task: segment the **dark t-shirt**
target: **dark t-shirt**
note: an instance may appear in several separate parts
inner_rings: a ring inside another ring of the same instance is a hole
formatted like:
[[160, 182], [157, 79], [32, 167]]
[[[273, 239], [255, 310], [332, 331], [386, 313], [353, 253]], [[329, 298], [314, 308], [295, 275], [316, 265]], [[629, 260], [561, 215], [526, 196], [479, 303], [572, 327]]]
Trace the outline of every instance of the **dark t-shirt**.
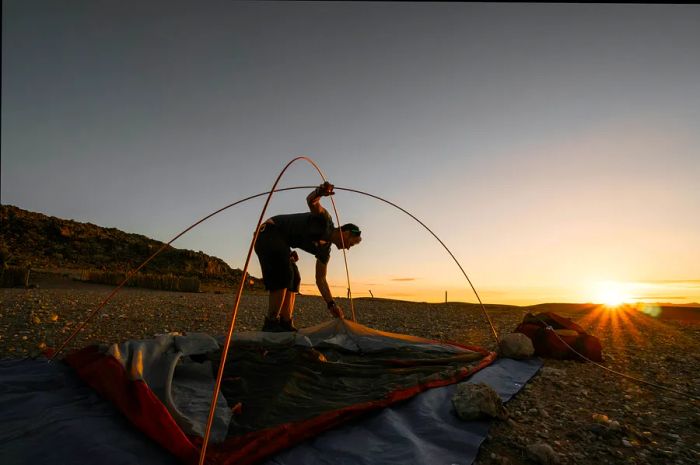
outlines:
[[[334, 225], [332, 219], [326, 211], [324, 214], [319, 215], [311, 213], [302, 213], [282, 215], [275, 216], [271, 218], [275, 226], [282, 234], [286, 239], [289, 246], [293, 248], [299, 248], [313, 255], [322, 263], [327, 264], [330, 258], [331, 243], [330, 240]], [[323, 245], [319, 241], [324, 241]]]

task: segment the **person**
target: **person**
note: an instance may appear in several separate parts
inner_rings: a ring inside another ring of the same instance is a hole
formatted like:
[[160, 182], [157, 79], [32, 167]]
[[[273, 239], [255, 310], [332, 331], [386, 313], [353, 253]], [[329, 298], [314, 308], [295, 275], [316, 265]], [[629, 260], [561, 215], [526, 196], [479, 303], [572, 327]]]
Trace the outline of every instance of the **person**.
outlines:
[[295, 298], [298, 292], [301, 279], [297, 265], [298, 253], [291, 248], [298, 248], [316, 256], [316, 285], [332, 316], [344, 319], [343, 309], [334, 301], [326, 279], [327, 268], [333, 243], [339, 249], [348, 249], [361, 242], [361, 231], [356, 225], [349, 223], [335, 228], [331, 217], [320, 203], [322, 197], [334, 195], [332, 183], [324, 182], [306, 197], [309, 212], [274, 216], [261, 223], [255, 249], [261, 266], [265, 287], [269, 292], [268, 311], [262, 330], [272, 332], [296, 331], [293, 321]]

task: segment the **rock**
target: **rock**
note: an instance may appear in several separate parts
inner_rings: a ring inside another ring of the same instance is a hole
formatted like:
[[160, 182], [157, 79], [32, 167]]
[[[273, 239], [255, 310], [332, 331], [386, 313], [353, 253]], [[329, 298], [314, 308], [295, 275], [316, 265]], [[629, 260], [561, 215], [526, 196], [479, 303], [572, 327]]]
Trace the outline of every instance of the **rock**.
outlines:
[[587, 427], [587, 430], [598, 436], [603, 436], [607, 433], [607, 429], [605, 426], [598, 424], [592, 424]]
[[555, 465], [560, 463], [559, 456], [553, 449], [551, 446], [545, 443], [538, 443], [527, 446], [527, 453], [528, 457], [540, 464], [545, 465]]
[[489, 386], [483, 383], [474, 384], [468, 383], [463, 383], [458, 385], [453, 396], [452, 401], [454, 407], [459, 418], [466, 421], [487, 417], [497, 418], [505, 420], [508, 416], [507, 412], [498, 394]]
[[500, 355], [507, 358], [518, 359], [516, 360], [531, 358], [534, 354], [534, 348], [532, 342], [529, 337], [521, 333], [512, 333], [504, 336], [501, 340], [499, 346]]

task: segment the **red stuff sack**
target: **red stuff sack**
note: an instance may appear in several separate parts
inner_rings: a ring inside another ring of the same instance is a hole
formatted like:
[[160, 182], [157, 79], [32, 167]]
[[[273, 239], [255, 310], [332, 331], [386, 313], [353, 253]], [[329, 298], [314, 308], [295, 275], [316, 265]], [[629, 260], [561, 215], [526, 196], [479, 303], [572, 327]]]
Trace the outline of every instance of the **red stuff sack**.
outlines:
[[532, 341], [536, 355], [547, 358], [584, 360], [575, 352], [592, 361], [602, 362], [602, 347], [599, 339], [586, 333], [582, 328], [571, 320], [551, 312], [546, 312], [535, 315], [528, 313], [514, 331], [527, 335]]

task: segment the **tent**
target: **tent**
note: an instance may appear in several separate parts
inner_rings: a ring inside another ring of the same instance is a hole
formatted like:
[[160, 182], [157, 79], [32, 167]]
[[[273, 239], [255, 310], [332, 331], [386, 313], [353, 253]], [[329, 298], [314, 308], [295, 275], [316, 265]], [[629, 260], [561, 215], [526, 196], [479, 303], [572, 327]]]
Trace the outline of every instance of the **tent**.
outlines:
[[[437, 453], [440, 463], [471, 463], [487, 430], [482, 426], [459, 428], [449, 407], [449, 387], [494, 364], [495, 353], [478, 348], [373, 330], [346, 320], [335, 320], [291, 334], [236, 333], [229, 353], [223, 353], [219, 341], [205, 334], [166, 334], [150, 340], [129, 341], [104, 347], [91, 346], [68, 355], [65, 359], [79, 377], [113, 405], [129, 422], [171, 454], [164, 456], [127, 433], [120, 435], [123, 425], [104, 425], [115, 434], [100, 440], [87, 441], [103, 433], [100, 421], [84, 421], [71, 407], [82, 413], [91, 411], [90, 402], [109, 412], [58, 362], [42, 367], [31, 361], [0, 362], [0, 424], [4, 425], [0, 431], [0, 455], [11, 464], [37, 463], [169, 463], [172, 456], [185, 463], [197, 463], [206, 424], [219, 361], [230, 358], [217, 401], [207, 457], [208, 463], [245, 465], [262, 462], [312, 465], [316, 463], [378, 464], [404, 462], [394, 446], [407, 444], [396, 439], [408, 437], [414, 463], [433, 463]], [[502, 364], [487, 377], [505, 400], [514, 394], [540, 368], [536, 361]], [[360, 419], [375, 412], [379, 430], [401, 432], [382, 441], [374, 428], [359, 435], [346, 432], [355, 453], [341, 447], [328, 449], [331, 439], [320, 448], [308, 445], [338, 426], [356, 428]], [[217, 213], [260, 194], [226, 206], [196, 222], [159, 249], [130, 274], [65, 340], [59, 352], [133, 275], [181, 235]], [[424, 226], [450, 254], [481, 301], [459, 262], [439, 238], [418, 219], [394, 203], [360, 191], [338, 188], [367, 195], [400, 209]], [[260, 217], [261, 222], [273, 192], [287, 168], [297, 160], [306, 160], [326, 179], [316, 164], [305, 156], [291, 160], [276, 179]], [[130, 441], [138, 452], [117, 453], [121, 440]], [[231, 335], [243, 286], [241, 280], [230, 328]], [[412, 407], [394, 417], [388, 407], [402, 407], [408, 402]], [[426, 422], [426, 404], [442, 414]], [[242, 272], [246, 277], [256, 231]], [[55, 436], [43, 434], [46, 430], [55, 431]], [[54, 390], [53, 382], [65, 383]], [[32, 413], [41, 417], [29, 419]]]
[[[469, 445], [475, 454], [489, 426], [477, 425], [481, 432], [471, 437], [464, 428], [470, 426], [450, 412], [449, 388], [483, 369], [485, 374], [499, 373], [493, 384], [500, 384], [504, 399], [515, 393], [539, 368], [538, 363], [501, 360], [494, 364], [495, 354], [479, 348], [378, 331], [346, 320], [334, 320], [294, 333], [243, 332], [235, 335], [229, 356], [207, 456], [208, 463], [226, 464], [279, 463], [394, 463], [402, 440], [410, 442], [411, 451], [421, 450], [433, 457], [435, 453], [452, 454], [449, 463], [471, 463], [456, 461], [458, 457], [466, 457], [463, 445]], [[92, 346], [68, 355], [65, 360], [76, 373], [144, 434], [170, 453], [154, 450], [152, 444], [138, 446], [139, 461], [120, 460], [113, 463], [171, 463], [173, 456], [183, 463], [196, 463], [221, 351], [219, 341], [206, 334], [165, 334], [149, 340], [131, 341], [102, 347]], [[19, 386], [46, 374], [36, 364], [29, 367], [37, 372], [22, 381], [18, 379], [0, 387], [1, 422], [25, 433], [19, 434], [0, 430], [0, 453], [12, 463], [34, 463], [25, 455], [37, 452], [29, 440], [36, 429], [21, 420]], [[0, 365], [0, 372], [17, 375], [28, 367]], [[65, 371], [56, 376], [68, 377], [69, 368], [53, 362], [53, 366]], [[70, 457], [83, 457], [84, 450], [66, 450]], [[442, 418], [426, 421], [425, 415], [442, 412]], [[100, 441], [118, 449], [119, 433], [117, 439]], [[49, 382], [38, 382], [30, 389], [47, 388]], [[80, 431], [82, 419], [73, 418], [72, 425]], [[71, 378], [73, 391], [81, 382]], [[503, 361], [516, 364], [503, 370]], [[94, 442], [95, 429], [86, 432]], [[126, 428], [134, 441], [133, 428]], [[53, 463], [72, 463], [63, 459]]]

